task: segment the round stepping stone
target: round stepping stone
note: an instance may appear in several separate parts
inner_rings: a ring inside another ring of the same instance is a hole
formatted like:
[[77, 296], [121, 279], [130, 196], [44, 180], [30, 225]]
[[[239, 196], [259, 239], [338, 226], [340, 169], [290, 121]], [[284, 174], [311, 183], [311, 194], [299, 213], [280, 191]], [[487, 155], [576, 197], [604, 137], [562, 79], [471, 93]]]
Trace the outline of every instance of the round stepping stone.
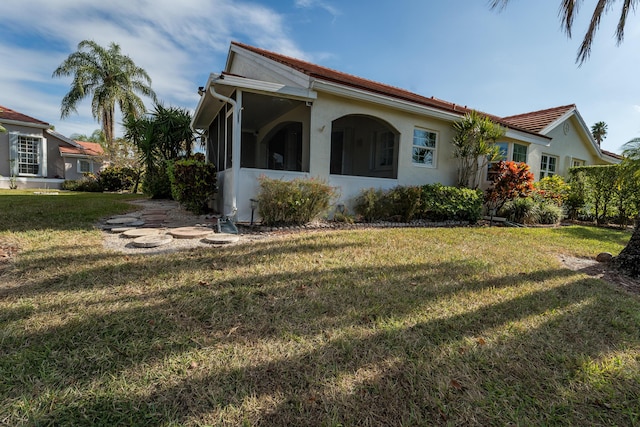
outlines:
[[123, 232], [122, 235], [129, 238], [136, 238], [144, 236], [156, 235], [160, 234], [164, 231], [157, 228], [135, 228]]
[[235, 243], [239, 241], [240, 237], [237, 235], [225, 233], [215, 233], [211, 235], [204, 238], [203, 241], [207, 243], [214, 244], [226, 244]]
[[119, 234], [127, 231], [135, 229], [136, 228], [130, 227], [114, 227], [110, 229], [111, 232], [115, 234]]
[[207, 236], [213, 233], [213, 229], [206, 227], [180, 227], [172, 229], [167, 232], [172, 236], [179, 239], [189, 239], [202, 238]]
[[138, 219], [140, 218], [132, 217], [115, 217], [117, 218], [112, 218], [107, 220], [106, 223], [109, 224], [115, 225], [128, 224], [134, 223], [141, 220]]
[[133, 246], [140, 248], [152, 248], [168, 244], [173, 240], [172, 236], [168, 235], [161, 235], [157, 234], [155, 235], [151, 235], [143, 236], [136, 238], [132, 241]]

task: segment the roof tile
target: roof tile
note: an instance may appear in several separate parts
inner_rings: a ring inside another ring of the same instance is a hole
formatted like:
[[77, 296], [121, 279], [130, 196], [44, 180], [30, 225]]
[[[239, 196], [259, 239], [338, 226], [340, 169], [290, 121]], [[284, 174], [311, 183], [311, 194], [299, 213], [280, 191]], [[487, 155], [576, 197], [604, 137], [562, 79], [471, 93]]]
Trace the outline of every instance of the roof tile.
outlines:
[[39, 120], [1, 105], [0, 106], [0, 121], [3, 120], [19, 121], [20, 122], [29, 123], [48, 126], [49, 123]]

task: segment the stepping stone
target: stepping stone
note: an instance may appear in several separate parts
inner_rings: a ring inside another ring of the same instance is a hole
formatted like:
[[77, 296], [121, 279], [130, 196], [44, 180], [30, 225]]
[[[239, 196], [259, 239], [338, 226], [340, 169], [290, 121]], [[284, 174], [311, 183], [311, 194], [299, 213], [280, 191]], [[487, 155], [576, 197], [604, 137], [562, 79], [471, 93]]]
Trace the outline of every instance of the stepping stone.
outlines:
[[119, 234], [127, 231], [135, 229], [134, 227], [114, 227], [110, 229], [111, 232], [115, 234]]
[[207, 236], [213, 233], [213, 229], [206, 227], [180, 227], [172, 229], [167, 232], [174, 237], [180, 239], [189, 239], [202, 238]]
[[108, 224], [116, 225], [127, 224], [136, 223], [134, 222], [140, 221], [140, 219], [135, 217], [116, 217], [114, 218], [109, 219], [105, 222]]
[[146, 214], [141, 217], [146, 221], [163, 221], [168, 217], [164, 214], [148, 215], [147, 215]]
[[164, 230], [157, 228], [135, 228], [123, 232], [122, 235], [129, 238], [136, 238], [144, 236], [148, 236], [161, 234]]
[[237, 235], [225, 233], [215, 233], [209, 236], [208, 236], [203, 239], [204, 242], [212, 244], [226, 244], [235, 243], [239, 241], [240, 237]]
[[139, 248], [152, 248], [168, 244], [173, 240], [172, 236], [168, 235], [161, 235], [157, 234], [155, 235], [151, 235], [143, 236], [136, 238], [132, 241], [132, 245]]

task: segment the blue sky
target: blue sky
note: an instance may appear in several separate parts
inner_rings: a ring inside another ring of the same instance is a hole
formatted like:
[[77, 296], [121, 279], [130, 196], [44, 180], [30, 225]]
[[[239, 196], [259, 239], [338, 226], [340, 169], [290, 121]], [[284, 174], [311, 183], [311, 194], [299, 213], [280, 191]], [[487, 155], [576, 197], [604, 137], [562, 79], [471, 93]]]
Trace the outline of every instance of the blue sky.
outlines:
[[91, 118], [89, 102], [81, 104], [76, 115], [60, 120], [60, 101], [69, 88], [70, 79], [52, 79], [52, 71], [86, 38], [106, 46], [111, 42], [120, 43], [122, 50], [151, 75], [153, 88], [164, 104], [194, 109], [198, 101], [197, 88], [205, 83], [209, 73], [222, 71], [231, 39], [292, 56], [428, 96], [433, 96], [500, 116], [504, 116], [575, 103], [588, 126], [604, 120], [610, 130], [602, 148], [619, 153], [621, 144], [640, 135], [640, 79], [636, 76], [640, 57], [640, 27], [636, 16], [629, 17], [624, 44], [616, 48], [614, 33], [618, 3], [603, 21], [596, 38], [591, 59], [579, 68], [574, 58], [596, 0], [585, 0], [570, 40], [561, 30], [558, 14], [559, 0], [539, 2], [513, 0], [504, 12], [491, 11], [486, 0], [453, 0], [445, 1], [399, 0], [392, 2], [317, 0], [246, 1], [238, 0], [2, 0], [0, 40], [0, 104], [56, 125], [56, 130], [66, 135], [77, 133], [90, 134], [100, 126]]

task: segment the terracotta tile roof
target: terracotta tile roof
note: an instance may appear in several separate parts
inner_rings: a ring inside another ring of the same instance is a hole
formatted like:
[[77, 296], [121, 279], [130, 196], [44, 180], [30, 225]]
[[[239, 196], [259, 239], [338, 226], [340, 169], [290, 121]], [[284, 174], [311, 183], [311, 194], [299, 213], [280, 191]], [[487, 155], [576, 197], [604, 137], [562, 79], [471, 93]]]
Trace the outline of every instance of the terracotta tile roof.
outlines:
[[[470, 108], [433, 97], [427, 97], [416, 94], [403, 89], [362, 78], [287, 56], [241, 43], [232, 40], [232, 44], [292, 68], [311, 77], [360, 89], [401, 100], [407, 101], [444, 111], [463, 115], [474, 110]], [[537, 132], [522, 127], [516, 124], [508, 123], [501, 118], [490, 114], [478, 111], [483, 115], [504, 126], [537, 135]]]
[[619, 154], [605, 150], [601, 150], [602, 153], [608, 156], [621, 160], [623, 159], [623, 156]]
[[101, 144], [96, 143], [80, 141], [74, 141], [81, 147], [61, 146], [59, 147], [60, 153], [63, 154], [83, 155], [92, 156], [100, 156], [104, 154], [104, 151], [100, 145]]
[[0, 105], [0, 121], [5, 120], [17, 121], [21, 122], [30, 123], [41, 125], [49, 126], [49, 123], [39, 120], [8, 108]]
[[551, 124], [573, 109], [577, 109], [575, 104], [568, 105], [541, 110], [502, 118], [503, 121], [509, 124], [523, 128], [538, 133]]

